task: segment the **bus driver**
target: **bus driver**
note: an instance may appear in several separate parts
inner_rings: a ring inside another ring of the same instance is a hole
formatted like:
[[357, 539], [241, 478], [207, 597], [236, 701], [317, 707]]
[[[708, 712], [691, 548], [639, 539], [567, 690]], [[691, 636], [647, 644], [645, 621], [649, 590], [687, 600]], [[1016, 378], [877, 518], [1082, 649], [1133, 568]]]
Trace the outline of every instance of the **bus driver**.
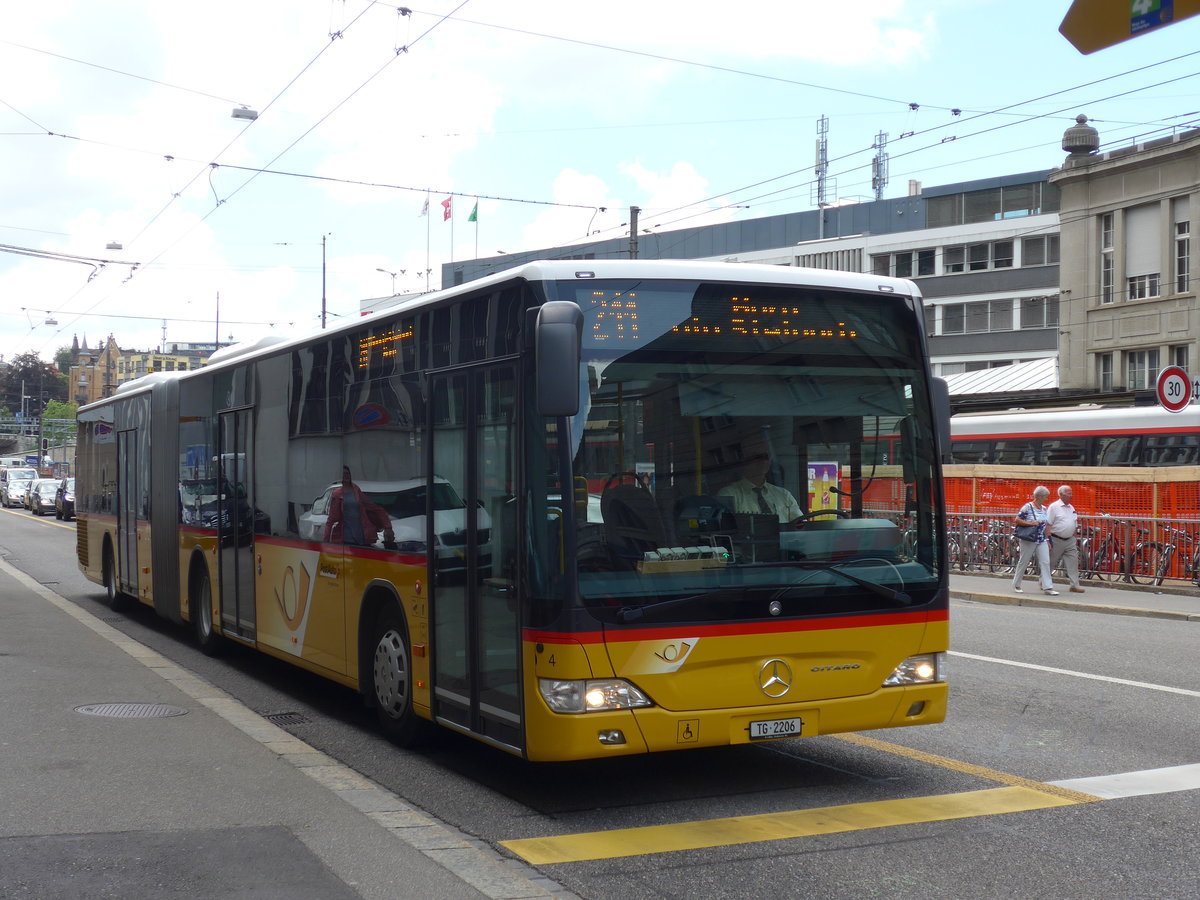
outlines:
[[802, 513], [797, 500], [787, 489], [767, 482], [766, 477], [771, 468], [771, 458], [765, 451], [750, 456], [743, 461], [740, 470], [742, 478], [720, 490], [718, 496], [728, 500], [736, 513], [776, 515], [781, 524], [794, 522]]

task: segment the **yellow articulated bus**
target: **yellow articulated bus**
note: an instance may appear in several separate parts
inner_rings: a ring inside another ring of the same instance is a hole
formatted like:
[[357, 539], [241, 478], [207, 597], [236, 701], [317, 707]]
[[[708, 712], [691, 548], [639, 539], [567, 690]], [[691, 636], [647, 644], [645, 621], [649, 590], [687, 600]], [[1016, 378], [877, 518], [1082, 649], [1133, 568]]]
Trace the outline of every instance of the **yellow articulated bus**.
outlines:
[[79, 565], [116, 606], [135, 600], [190, 628], [206, 653], [237, 643], [283, 659], [360, 692], [394, 742], [408, 744], [435, 723], [531, 760], [573, 760], [939, 722], [945, 717], [948, 604], [939, 453], [949, 443], [945, 384], [930, 378], [919, 291], [907, 280], [785, 267], [637, 260], [537, 262], [419, 298], [312, 336], [220, 351], [203, 370], [149, 375], [80, 410], [76, 484]]

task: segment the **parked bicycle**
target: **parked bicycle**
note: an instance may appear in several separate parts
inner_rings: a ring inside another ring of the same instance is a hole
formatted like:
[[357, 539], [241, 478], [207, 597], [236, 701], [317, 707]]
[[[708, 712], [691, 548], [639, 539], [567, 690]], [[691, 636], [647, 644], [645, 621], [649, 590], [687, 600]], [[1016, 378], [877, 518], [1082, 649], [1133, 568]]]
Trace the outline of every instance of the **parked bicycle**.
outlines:
[[1200, 586], [1200, 538], [1184, 530], [1164, 525], [1163, 529], [1168, 539], [1166, 543], [1162, 545], [1158, 563], [1153, 579], [1153, 584], [1161, 585], [1169, 573], [1176, 554], [1182, 552], [1183, 578], [1189, 580], [1195, 585]]
[[1163, 546], [1156, 542], [1145, 539], [1150, 535], [1149, 529], [1134, 527], [1139, 537], [1130, 553], [1127, 563], [1126, 572], [1128, 581], [1135, 584], [1148, 584], [1154, 581], [1158, 573], [1163, 553]]
[[1080, 577], [1090, 580], [1095, 579], [1110, 581], [1119, 581], [1125, 577], [1125, 554], [1124, 545], [1118, 533], [1118, 522], [1104, 513], [1100, 513], [1106, 527], [1091, 526], [1086, 528], [1084, 537], [1080, 540]]
[[[1134, 584], [1149, 584], [1155, 581], [1162, 563], [1164, 548], [1160, 543], [1150, 540], [1150, 530], [1136, 525], [1132, 522], [1124, 522], [1101, 513], [1105, 528], [1088, 527], [1080, 541], [1080, 578], [1130, 582]], [[1136, 540], [1130, 548], [1126, 542], [1126, 535], [1136, 536]]]

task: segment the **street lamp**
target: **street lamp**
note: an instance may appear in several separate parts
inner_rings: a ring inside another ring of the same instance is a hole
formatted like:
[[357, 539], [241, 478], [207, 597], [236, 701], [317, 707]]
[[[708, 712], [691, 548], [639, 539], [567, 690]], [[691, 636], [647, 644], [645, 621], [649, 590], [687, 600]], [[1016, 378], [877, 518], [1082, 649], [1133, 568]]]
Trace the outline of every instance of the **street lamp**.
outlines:
[[404, 275], [406, 270], [402, 269], [397, 272], [399, 273], [377, 267], [376, 271], [386, 274], [391, 276], [392, 282], [392, 294], [396, 295], [396, 288], [395, 281], [397, 274]]

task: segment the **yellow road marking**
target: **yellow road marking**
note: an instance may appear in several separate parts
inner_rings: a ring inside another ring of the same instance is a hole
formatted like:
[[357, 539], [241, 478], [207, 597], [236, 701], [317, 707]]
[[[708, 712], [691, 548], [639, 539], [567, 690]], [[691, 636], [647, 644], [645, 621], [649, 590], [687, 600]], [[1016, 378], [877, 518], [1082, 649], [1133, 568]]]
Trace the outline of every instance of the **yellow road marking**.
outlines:
[[506, 841], [501, 844], [534, 866], [652, 854], [839, 833], [868, 829], [1069, 806], [1079, 802], [1043, 789], [1012, 786], [963, 793], [881, 801], [811, 809], [607, 831]]
[[506, 841], [501, 844], [531, 864], [538, 865], [651, 854], [803, 837], [901, 825], [1027, 811], [1096, 802], [1100, 797], [856, 734], [831, 735], [846, 742], [997, 782], [1007, 787], [952, 794], [900, 799], [645, 827]]
[[75, 529], [76, 525], [74, 518], [69, 524], [60, 520], [49, 521], [43, 517], [36, 517], [31, 514], [28, 516], [24, 515], [25, 509], [18, 513], [16, 510], [8, 508], [0, 508], [0, 510], [8, 514], [20, 517], [28, 521], [37, 522], [44, 525], [51, 525], [55, 527]]

